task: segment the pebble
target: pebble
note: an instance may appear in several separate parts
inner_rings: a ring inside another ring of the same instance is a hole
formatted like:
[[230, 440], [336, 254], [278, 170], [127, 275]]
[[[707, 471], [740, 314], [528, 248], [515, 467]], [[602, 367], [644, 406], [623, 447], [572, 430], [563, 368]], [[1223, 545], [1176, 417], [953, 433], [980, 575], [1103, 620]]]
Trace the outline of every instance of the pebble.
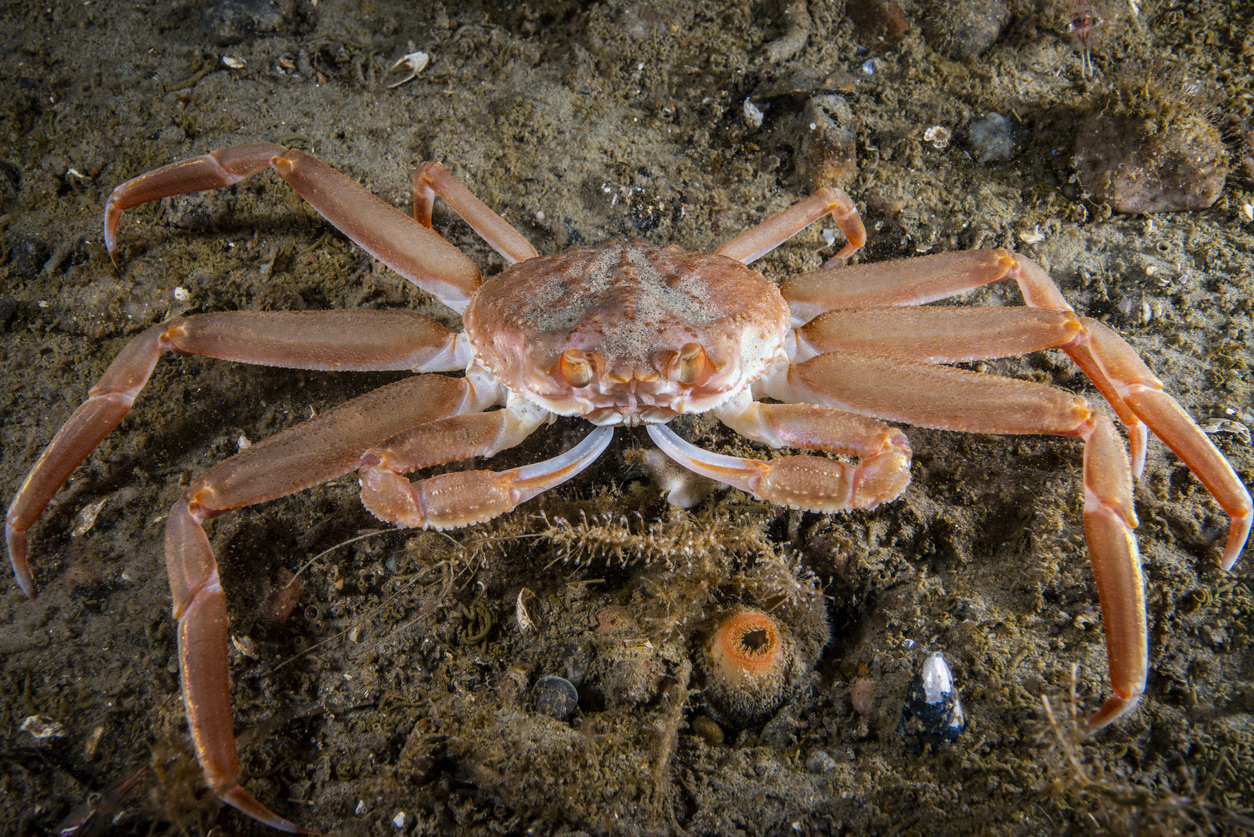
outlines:
[[[838, 123], [818, 102], [811, 100], [804, 108], [800, 121], [800, 151], [798, 158], [801, 177], [811, 192], [824, 187], [840, 188], [850, 184], [857, 170], [856, 139], [853, 133]], [[843, 97], [827, 97], [843, 101]]]
[[857, 677], [852, 685], [850, 693], [850, 700], [855, 712], [861, 715], [868, 715], [874, 707], [878, 682], [872, 677]]
[[1108, 203], [1115, 211], [1127, 213], [1149, 213], [1205, 209], [1215, 203], [1222, 191], [1228, 170], [1228, 154], [1218, 130], [1197, 112], [1188, 112], [1160, 122], [1139, 114], [1114, 115], [1099, 111], [1084, 119], [1077, 138], [1074, 165], [1080, 183], [1096, 203]]
[[559, 720], [565, 720], [571, 716], [578, 704], [578, 694], [574, 685], [564, 678], [555, 676], [547, 676], [539, 679], [533, 688], [536, 711]]
[[724, 733], [720, 725], [706, 715], [697, 715], [691, 722], [691, 728], [694, 734], [705, 740], [708, 745], [715, 746], [723, 745], [724, 740]]
[[966, 0], [958, 4], [934, 2], [925, 15], [925, 32], [933, 48], [954, 58], [967, 59], [980, 55], [995, 43], [1011, 20], [1012, 14], [1009, 4], [1003, 0]]
[[819, 774], [828, 773], [836, 769], [837, 765], [834, 759], [826, 752], [822, 750], [815, 750], [809, 756], [806, 763], [806, 767], [810, 772]]
[[934, 748], [943, 743], [953, 743], [965, 729], [965, 716], [959, 696], [954, 686], [952, 672], [941, 652], [934, 652], [925, 661], [911, 682], [897, 732], [908, 740], [914, 750], [920, 750], [924, 744], [929, 744]]
[[215, 44], [225, 46], [239, 43], [258, 34], [271, 34], [279, 31], [287, 25], [293, 13], [294, 4], [277, 0], [222, 0], [202, 8], [201, 14], [202, 22]]
[[846, 4], [846, 14], [854, 25], [855, 34], [860, 41], [872, 46], [882, 41], [890, 45], [900, 42], [908, 32], [909, 27], [903, 8], [894, 0], [849, 0]]

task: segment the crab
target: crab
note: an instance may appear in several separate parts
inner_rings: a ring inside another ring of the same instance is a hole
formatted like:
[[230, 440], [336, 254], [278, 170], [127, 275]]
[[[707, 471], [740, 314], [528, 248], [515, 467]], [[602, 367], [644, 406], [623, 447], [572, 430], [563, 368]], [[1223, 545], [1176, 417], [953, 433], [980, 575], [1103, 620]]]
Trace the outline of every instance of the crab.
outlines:
[[[464, 332], [452, 333], [431, 318], [400, 310], [210, 313], [179, 317], [149, 328], [126, 345], [43, 453], [13, 499], [6, 520], [7, 548], [18, 583], [29, 598], [36, 595], [27, 558], [27, 533], [67, 477], [124, 418], [164, 352], [195, 354], [247, 363], [335, 371], [408, 370], [418, 374], [368, 393], [249, 447], [194, 479], [169, 513], [165, 537], [182, 692], [195, 752], [208, 785], [222, 801], [275, 828], [304, 834], [306, 830], [273, 813], [241, 785], [229, 690], [227, 610], [215, 556], [201, 524], [226, 512], [296, 492], [357, 471], [364, 505], [378, 518], [401, 527], [455, 528], [488, 520], [581, 473], [608, 447], [616, 426], [643, 426], [657, 447], [683, 467], [772, 503], [823, 513], [871, 509], [900, 497], [910, 482], [911, 446], [905, 434], [887, 421], [959, 432], [1056, 435], [1083, 439], [1084, 525], [1103, 616], [1112, 694], [1086, 722], [1098, 731], [1135, 707], [1145, 687], [1148, 664], [1146, 616], [1131, 479], [1143, 469], [1149, 429], [1177, 454], [1232, 518], [1222, 564], [1231, 569], [1250, 535], [1251, 497], [1231, 466], [1119, 334], [1072, 309], [1048, 274], [1030, 259], [1004, 250], [962, 251], [892, 262], [822, 268], [775, 284], [747, 266], [820, 218], [831, 215], [846, 236], [842, 262], [865, 244], [865, 231], [852, 200], [841, 190], [823, 189], [706, 254], [641, 242], [610, 241], [545, 257], [437, 162], [414, 171], [412, 219], [311, 155], [274, 144], [256, 143], [222, 149], [145, 173], [115, 188], [103, 216], [105, 246], [116, 264], [116, 233], [123, 211], [160, 198], [228, 186], [271, 167], [345, 236], [463, 317]], [[956, 368], [953, 363], [1016, 355], [1052, 348], [1068, 353], [1128, 429], [1132, 458], [1110, 419], [1081, 396], [1057, 387]], [[580, 442], [552, 459], [500, 472], [466, 469], [411, 482], [405, 475], [438, 464], [490, 455], [516, 445], [557, 416], [583, 416], [595, 427]], [[759, 459], [716, 454], [691, 445], [666, 426], [670, 419], [707, 412], [738, 433], [768, 447], [839, 453], [851, 460], [808, 454]], [[474, 262], [430, 228], [437, 195], [510, 264], [486, 283]], [[1006, 278], [1016, 281], [1027, 307], [926, 306]]]

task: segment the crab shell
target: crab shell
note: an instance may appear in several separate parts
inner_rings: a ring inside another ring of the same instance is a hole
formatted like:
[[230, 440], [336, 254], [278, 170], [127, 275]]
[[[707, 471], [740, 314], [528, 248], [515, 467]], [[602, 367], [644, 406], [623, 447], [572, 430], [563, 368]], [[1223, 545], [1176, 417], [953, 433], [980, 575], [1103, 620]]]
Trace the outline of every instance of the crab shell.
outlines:
[[514, 393], [559, 415], [579, 415], [600, 426], [664, 423], [679, 414], [705, 412], [738, 395], [784, 354], [784, 340], [789, 328], [789, 308], [777, 288], [756, 271], [728, 257], [637, 241], [604, 243], [519, 262], [482, 285], [463, 314], [465, 331], [476, 352], [476, 362]]

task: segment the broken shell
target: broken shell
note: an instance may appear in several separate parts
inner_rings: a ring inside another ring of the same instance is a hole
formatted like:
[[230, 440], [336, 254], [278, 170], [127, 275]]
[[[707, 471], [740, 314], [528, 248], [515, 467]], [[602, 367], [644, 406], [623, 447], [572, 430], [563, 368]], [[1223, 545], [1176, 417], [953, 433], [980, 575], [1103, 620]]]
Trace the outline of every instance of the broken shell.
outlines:
[[65, 736], [65, 729], [60, 723], [42, 715], [33, 715], [25, 718], [20, 726], [22, 730], [27, 732], [39, 741], [50, 738], [60, 738]]

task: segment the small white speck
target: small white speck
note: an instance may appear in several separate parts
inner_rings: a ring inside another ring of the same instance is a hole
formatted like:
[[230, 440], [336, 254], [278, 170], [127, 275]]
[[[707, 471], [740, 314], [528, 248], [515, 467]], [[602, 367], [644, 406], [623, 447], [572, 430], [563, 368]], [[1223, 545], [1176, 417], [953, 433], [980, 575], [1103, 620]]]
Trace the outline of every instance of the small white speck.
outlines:
[[365, 801], [360, 799], [355, 809], [355, 814], [360, 815], [365, 809]]
[[407, 814], [403, 811], [399, 811], [394, 817], [392, 821], [395, 827], [399, 829], [405, 826], [407, 819]]
[[543, 210], [537, 210], [534, 217], [536, 221], [541, 223], [546, 220], [546, 216]]
[[237, 446], [239, 450], [244, 450], [248, 448], [252, 445], [251, 441], [245, 436], [241, 434], [237, 441]]
[[191, 297], [190, 291], [180, 286], [173, 289], [173, 295], [176, 300], [180, 302], [187, 302]]
[[1247, 220], [1254, 221], [1254, 205], [1248, 202], [1242, 205], [1242, 211]]
[[246, 65], [246, 61], [241, 58], [233, 56], [222, 56], [222, 63], [230, 69], [241, 69]]

